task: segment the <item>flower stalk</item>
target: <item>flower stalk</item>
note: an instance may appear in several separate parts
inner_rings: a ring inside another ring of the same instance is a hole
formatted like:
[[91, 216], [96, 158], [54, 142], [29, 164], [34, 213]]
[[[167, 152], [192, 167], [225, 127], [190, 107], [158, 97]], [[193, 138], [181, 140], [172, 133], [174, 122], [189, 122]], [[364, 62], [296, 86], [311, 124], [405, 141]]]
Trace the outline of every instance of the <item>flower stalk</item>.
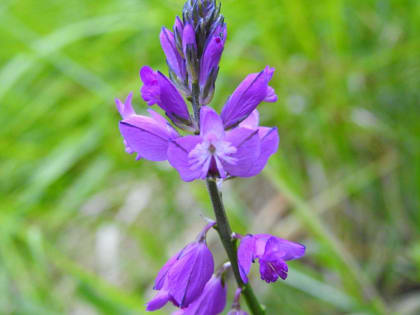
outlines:
[[214, 179], [208, 178], [206, 182], [216, 218], [216, 229], [222, 242], [231, 264], [234, 276], [238, 285], [242, 290], [242, 294], [250, 310], [253, 315], [265, 315], [265, 311], [264, 306], [260, 304], [249, 282], [246, 284], [242, 281], [238, 267], [238, 262], [236, 245], [236, 241], [232, 237], [232, 232], [225, 210], [221, 195]]

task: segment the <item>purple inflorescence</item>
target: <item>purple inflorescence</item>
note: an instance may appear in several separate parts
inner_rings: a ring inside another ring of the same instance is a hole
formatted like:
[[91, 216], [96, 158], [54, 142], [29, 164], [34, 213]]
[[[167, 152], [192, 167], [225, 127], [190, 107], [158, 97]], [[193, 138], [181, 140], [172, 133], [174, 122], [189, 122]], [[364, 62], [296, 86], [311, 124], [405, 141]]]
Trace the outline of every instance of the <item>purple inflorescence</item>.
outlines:
[[[182, 179], [186, 181], [209, 178], [251, 177], [262, 171], [271, 155], [277, 151], [279, 140], [277, 128], [259, 127], [256, 107], [262, 102], [274, 102], [278, 99], [273, 88], [268, 85], [275, 70], [267, 66], [262, 72], [249, 74], [228, 99], [219, 116], [214, 110], [206, 106], [212, 101], [217, 76], [219, 72], [219, 64], [226, 40], [227, 32], [223, 17], [220, 13], [220, 8], [214, 0], [190, 0], [184, 5], [183, 20], [177, 17], [172, 31], [164, 27], [160, 34], [160, 39], [169, 69], [169, 78], [147, 66], [141, 67], [140, 76], [142, 81], [141, 94], [144, 101], [149, 105], [158, 105], [164, 112], [173, 126], [155, 112], [151, 112], [152, 117], [136, 115], [131, 106], [131, 93], [124, 104], [117, 99], [117, 106], [123, 118], [119, 125], [127, 153], [137, 152], [137, 157], [155, 161], [167, 160], [179, 173]], [[192, 101], [194, 115], [191, 115], [185, 100]], [[192, 133], [192, 135], [179, 134], [176, 128]]]
[[[132, 92], [123, 102], [116, 98], [117, 108], [122, 118], [119, 127], [127, 154], [136, 153], [136, 160], [168, 161], [184, 181], [226, 179], [236, 177], [253, 177], [263, 170], [269, 159], [278, 149], [279, 139], [277, 128], [260, 126], [257, 106], [263, 102], [277, 102], [277, 96], [270, 84], [275, 69], [268, 66], [260, 72], [248, 74], [227, 100], [219, 114], [209, 105], [213, 99], [220, 62], [227, 36], [227, 28], [216, 0], [186, 0], [181, 18], [177, 17], [172, 30], [161, 28], [160, 40], [169, 70], [168, 76], [145, 65], [140, 69], [140, 77], [143, 84], [140, 90], [143, 100], [150, 106], [157, 105], [165, 114], [166, 118], [152, 109], [148, 109], [149, 115], [137, 115], [132, 106]], [[225, 307], [227, 286], [224, 277], [226, 264], [215, 275], [213, 257], [206, 243], [206, 234], [216, 223], [211, 221], [195, 240], [173, 256], [162, 268], [158, 274], [153, 288], [157, 293], [146, 305], [148, 311], [158, 310], [170, 302], [180, 309], [173, 315], [216, 315], [222, 313]], [[248, 275], [253, 262], [259, 261], [261, 278], [267, 282], [274, 282], [279, 278], [286, 279], [288, 272], [286, 261], [303, 257], [305, 246], [267, 234], [243, 235], [237, 252], [238, 263], [233, 266], [239, 287], [244, 287], [248, 281]], [[240, 308], [239, 301], [242, 288], [238, 288], [229, 315], [248, 315]]]

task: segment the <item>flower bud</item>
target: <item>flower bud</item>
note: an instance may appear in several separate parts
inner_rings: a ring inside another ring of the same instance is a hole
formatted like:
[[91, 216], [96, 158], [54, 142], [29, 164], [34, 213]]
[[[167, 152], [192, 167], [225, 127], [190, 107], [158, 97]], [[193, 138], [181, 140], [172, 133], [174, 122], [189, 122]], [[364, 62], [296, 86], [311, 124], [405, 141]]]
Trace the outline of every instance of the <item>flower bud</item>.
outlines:
[[199, 235], [196, 241], [189, 244], [183, 249], [171, 258], [162, 268], [159, 272], [155, 282], [154, 289], [159, 291], [156, 295], [147, 305], [147, 311], [153, 311], [161, 308], [169, 301], [181, 308], [187, 307], [202, 294], [204, 288], [211, 277], [214, 270], [214, 264], [213, 257], [205, 242], [205, 236], [207, 232], [216, 222], [212, 222], [207, 225]]
[[185, 23], [191, 24], [194, 28], [196, 32], [197, 49], [198, 53], [198, 58], [202, 58], [201, 57], [204, 51], [205, 46], [209, 38], [214, 31], [218, 26], [223, 25], [224, 17], [220, 14], [220, 10], [221, 6], [216, 4], [216, 0], [189, 0], [184, 4], [183, 14], [183, 18]]
[[200, 89], [200, 98], [203, 105], [209, 104], [214, 94], [215, 84], [219, 69], [219, 64], [222, 53], [224, 48], [224, 44], [226, 39], [226, 26], [224, 25], [216, 28], [210, 37], [207, 43], [203, 54], [200, 63], [200, 75], [199, 79]]
[[190, 82], [196, 82], [198, 78], [198, 68], [197, 47], [195, 33], [193, 26], [190, 24], [186, 24], [183, 31], [183, 53], [185, 57], [187, 69], [190, 78]]

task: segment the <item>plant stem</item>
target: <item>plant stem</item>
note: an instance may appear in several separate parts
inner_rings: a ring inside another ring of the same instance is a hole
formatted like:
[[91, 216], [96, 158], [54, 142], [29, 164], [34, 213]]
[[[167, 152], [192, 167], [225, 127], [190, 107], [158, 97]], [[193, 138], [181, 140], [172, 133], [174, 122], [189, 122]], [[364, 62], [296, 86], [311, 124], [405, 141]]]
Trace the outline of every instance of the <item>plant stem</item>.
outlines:
[[232, 268], [237, 284], [242, 290], [242, 294], [246, 301], [249, 308], [253, 315], [265, 315], [264, 307], [259, 303], [249, 283], [245, 284], [242, 280], [239, 272], [237, 255], [236, 242], [232, 237], [232, 232], [224, 207], [221, 196], [216, 183], [213, 179], [207, 179], [207, 185], [216, 218], [217, 226], [217, 230], [231, 264]]

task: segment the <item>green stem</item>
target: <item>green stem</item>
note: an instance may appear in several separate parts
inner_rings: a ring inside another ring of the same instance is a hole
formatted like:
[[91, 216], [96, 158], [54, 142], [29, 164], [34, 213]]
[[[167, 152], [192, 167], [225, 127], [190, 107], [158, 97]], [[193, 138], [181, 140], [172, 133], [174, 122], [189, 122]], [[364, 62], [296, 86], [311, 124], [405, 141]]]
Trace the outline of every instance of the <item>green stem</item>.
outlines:
[[253, 315], [265, 315], [264, 307], [259, 303], [249, 283], [245, 284], [242, 280], [239, 272], [237, 255], [236, 244], [235, 240], [232, 237], [232, 232], [224, 207], [221, 196], [216, 183], [213, 179], [207, 179], [207, 186], [215, 213], [217, 225], [217, 230], [231, 264], [232, 268], [238, 287], [242, 288], [242, 294], [246, 301], [249, 308]]

